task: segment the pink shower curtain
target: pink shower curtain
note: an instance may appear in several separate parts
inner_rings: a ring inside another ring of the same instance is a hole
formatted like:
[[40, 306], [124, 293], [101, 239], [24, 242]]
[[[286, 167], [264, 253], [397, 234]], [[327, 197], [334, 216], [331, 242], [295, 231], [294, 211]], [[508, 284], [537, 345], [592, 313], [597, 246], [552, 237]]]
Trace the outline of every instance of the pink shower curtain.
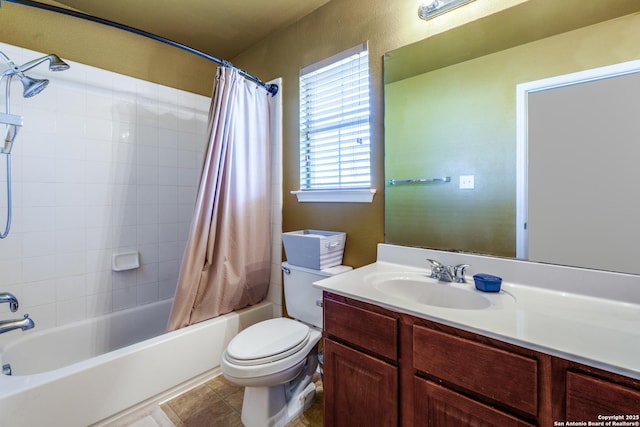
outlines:
[[269, 128], [269, 95], [267, 91], [248, 81], [233, 68], [219, 67], [217, 73], [209, 115], [209, 140], [188, 240], [181, 267], [177, 289], [168, 326], [169, 332], [262, 301], [267, 294], [270, 276], [270, 151]]

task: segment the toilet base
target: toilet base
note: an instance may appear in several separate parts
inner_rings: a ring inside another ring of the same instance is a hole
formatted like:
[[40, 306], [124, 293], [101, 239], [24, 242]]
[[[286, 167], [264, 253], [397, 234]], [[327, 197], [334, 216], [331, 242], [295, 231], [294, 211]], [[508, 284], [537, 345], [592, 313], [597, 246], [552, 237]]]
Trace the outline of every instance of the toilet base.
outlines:
[[245, 427], [283, 427], [292, 420], [300, 415], [313, 404], [316, 394], [315, 384], [311, 383], [298, 395], [293, 397], [287, 402], [285, 402], [285, 385], [268, 388], [264, 387], [246, 387], [245, 392], [241, 419]]
[[317, 368], [317, 352], [313, 351], [308, 357], [304, 368], [298, 377], [292, 381], [287, 383], [269, 387], [245, 387], [241, 418], [245, 427], [282, 427], [301, 414], [312, 405], [316, 395], [316, 388], [312, 380], [314, 374]]

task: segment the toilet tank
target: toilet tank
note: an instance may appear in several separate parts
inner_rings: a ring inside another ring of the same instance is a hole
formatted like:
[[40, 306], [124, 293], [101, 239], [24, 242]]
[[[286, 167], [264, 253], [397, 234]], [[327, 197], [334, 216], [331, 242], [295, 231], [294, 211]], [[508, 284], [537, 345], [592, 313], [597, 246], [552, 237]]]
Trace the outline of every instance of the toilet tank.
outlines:
[[350, 267], [342, 265], [328, 268], [324, 270], [315, 270], [293, 265], [285, 262], [282, 265], [284, 281], [284, 290], [286, 309], [289, 316], [310, 325], [322, 328], [323, 324], [323, 314], [321, 305], [322, 297], [322, 290], [313, 286], [313, 283], [320, 280], [353, 269]]

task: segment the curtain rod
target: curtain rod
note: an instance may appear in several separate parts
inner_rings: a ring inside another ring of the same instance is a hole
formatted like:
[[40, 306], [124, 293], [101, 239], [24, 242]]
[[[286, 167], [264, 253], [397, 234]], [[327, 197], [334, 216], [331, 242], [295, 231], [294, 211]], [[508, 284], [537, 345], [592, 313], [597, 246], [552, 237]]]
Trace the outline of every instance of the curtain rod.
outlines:
[[185, 45], [154, 34], [132, 27], [84, 13], [38, 2], [29, 0], [3, 0], [10, 3], [19, 4], [62, 14], [87, 20], [130, 32], [139, 35], [173, 46], [214, 62], [225, 67], [234, 68], [244, 77], [254, 82], [265, 89], [272, 95], [277, 95], [279, 87], [275, 84], [267, 84], [256, 77], [235, 66], [229, 62], [217, 58]]

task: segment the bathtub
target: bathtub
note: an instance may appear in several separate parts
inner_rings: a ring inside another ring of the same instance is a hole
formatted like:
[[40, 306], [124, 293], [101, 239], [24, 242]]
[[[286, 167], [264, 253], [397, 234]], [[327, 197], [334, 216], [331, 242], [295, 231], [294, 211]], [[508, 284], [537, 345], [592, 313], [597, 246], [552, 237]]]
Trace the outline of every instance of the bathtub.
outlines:
[[241, 330], [257, 322], [273, 317], [272, 303], [266, 302], [173, 332], [163, 334], [171, 306], [171, 300], [167, 300], [60, 327], [37, 331], [37, 318], [35, 329], [26, 332], [16, 331], [8, 332], [15, 338], [0, 346], [0, 364], [11, 364], [12, 376], [0, 375], [0, 427], [76, 426], [84, 427], [98, 422], [167, 391], [219, 367], [222, 352], [231, 338]]

